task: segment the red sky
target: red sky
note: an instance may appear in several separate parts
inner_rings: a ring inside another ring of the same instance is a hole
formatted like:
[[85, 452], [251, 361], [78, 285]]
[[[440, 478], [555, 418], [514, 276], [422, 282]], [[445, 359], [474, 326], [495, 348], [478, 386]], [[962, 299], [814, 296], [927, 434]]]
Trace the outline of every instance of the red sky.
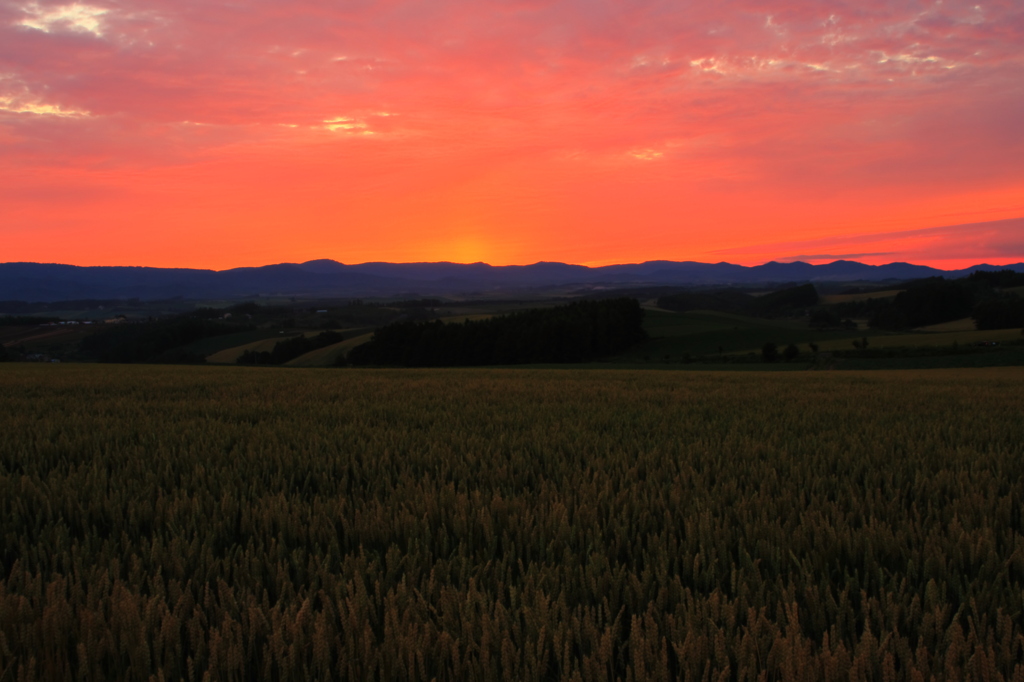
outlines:
[[309, 259], [526, 263], [544, 260], [599, 264], [665, 259], [753, 264], [771, 260], [914, 262], [946, 267], [1024, 261], [1024, 5], [1019, 0], [916, 2], [897, 0], [816, 1], [546, 0], [87, 0], [77, 3], [0, 0], [0, 261], [225, 268]]

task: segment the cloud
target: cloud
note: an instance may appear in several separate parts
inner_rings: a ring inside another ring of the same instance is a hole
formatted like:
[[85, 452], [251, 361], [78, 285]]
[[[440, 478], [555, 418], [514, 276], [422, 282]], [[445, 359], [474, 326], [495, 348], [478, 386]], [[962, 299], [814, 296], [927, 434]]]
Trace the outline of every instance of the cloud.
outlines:
[[[362, 211], [368, 237], [349, 236], [346, 245], [364, 244], [368, 257], [385, 257], [390, 243], [422, 243], [415, 230], [488, 230], [494, 223], [513, 233], [525, 258], [553, 258], [558, 251], [592, 262], [632, 248], [635, 258], [693, 255], [763, 239], [759, 228], [809, 235], [827, 228], [850, 233], [889, 219], [918, 228], [936, 214], [959, 211], [976, 217], [995, 206], [1018, 205], [1024, 183], [1024, 139], [1018, 129], [1024, 114], [1024, 8], [1013, 2], [797, 0], [780, 6], [753, 0], [683, 4], [670, 0], [595, 3], [588, 0], [472, 0], [240, 3], [223, 0], [91, 0], [84, 2], [0, 0], [0, 173], [9, 178], [68, 177], [66, 192], [75, 196], [76, 170], [107, 174], [102, 181], [163, 195], [162, 184], [139, 188], [139, 169], [193, 169], [204, 185], [175, 180], [176, 192], [199, 197], [208, 185], [239, 194], [216, 205], [227, 244], [252, 204], [271, 201], [272, 190], [250, 196], [217, 168], [252, 168], [260, 182], [273, 177], [277, 192], [317, 206], [375, 201], [381, 208]], [[337, 221], [332, 209], [305, 216], [304, 238], [329, 247]], [[352, 184], [329, 186], [313, 197], [309, 178], [359, 179], [365, 175], [378, 184], [356, 197]], [[23, 209], [37, 224], [83, 222], [83, 217], [52, 214], [43, 201]], [[517, 220], [464, 216], [465, 205], [497, 207]], [[845, 253], [826, 246], [780, 253]], [[304, 175], [279, 176], [277, 168], [310, 168]], [[131, 206], [110, 205], [114, 215], [135, 215]]]
[[65, 117], [72, 117], [87, 116], [89, 112], [70, 109], [64, 109], [61, 105], [44, 103], [36, 101], [26, 101], [7, 95], [0, 95], [0, 112], [19, 113]]
[[47, 33], [51, 33], [63, 30], [90, 33], [98, 37], [103, 35], [102, 29], [103, 17], [110, 11], [105, 8], [79, 3], [43, 7], [34, 2], [22, 7], [22, 10], [27, 16], [14, 25], [38, 30]]

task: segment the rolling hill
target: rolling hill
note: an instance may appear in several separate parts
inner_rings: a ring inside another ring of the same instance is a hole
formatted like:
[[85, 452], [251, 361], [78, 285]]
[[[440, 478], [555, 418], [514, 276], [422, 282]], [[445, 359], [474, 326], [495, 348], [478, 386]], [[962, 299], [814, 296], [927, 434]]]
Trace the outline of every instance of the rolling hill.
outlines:
[[145, 300], [215, 298], [235, 299], [262, 296], [323, 296], [350, 297], [491, 294], [496, 292], [572, 286], [598, 289], [637, 286], [747, 285], [786, 282], [871, 282], [898, 281], [931, 276], [962, 277], [976, 270], [1013, 269], [1024, 273], [1024, 263], [1001, 266], [981, 264], [963, 270], [947, 271], [900, 262], [877, 266], [842, 260], [822, 265], [771, 262], [751, 267], [732, 264], [661, 261], [594, 267], [540, 261], [530, 265], [494, 266], [483, 263], [368, 263], [349, 265], [330, 260], [315, 260], [299, 264], [289, 263], [215, 271], [198, 269], [137, 267], [82, 267], [62, 264], [0, 263], [0, 301], [54, 301], [74, 299], [134, 299]]

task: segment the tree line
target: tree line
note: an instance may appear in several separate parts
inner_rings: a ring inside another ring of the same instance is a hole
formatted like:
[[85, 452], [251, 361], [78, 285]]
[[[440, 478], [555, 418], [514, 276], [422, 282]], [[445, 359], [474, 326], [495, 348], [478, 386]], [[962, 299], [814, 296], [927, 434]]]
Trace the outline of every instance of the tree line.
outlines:
[[972, 317], [978, 330], [1024, 327], [1024, 299], [1005, 289], [1024, 285], [1024, 273], [1006, 270], [997, 272], [978, 271], [964, 279], [950, 280], [940, 277], [928, 278], [907, 283], [904, 290], [891, 299], [875, 299], [837, 304], [832, 310], [844, 317], [866, 317], [873, 328], [889, 330], [901, 330], [943, 323], [968, 317]]
[[765, 317], [788, 315], [805, 310], [819, 304], [819, 295], [813, 284], [808, 283], [757, 296], [734, 289], [683, 292], [659, 297], [656, 302], [660, 308], [677, 312], [686, 312], [692, 310], [709, 310]]
[[460, 366], [538, 363], [575, 363], [591, 361], [621, 352], [648, 337], [642, 326], [644, 312], [636, 299], [620, 298], [597, 301], [580, 301], [548, 309], [536, 309], [480, 320], [468, 320], [460, 324], [440, 322], [401, 322], [381, 327], [369, 342], [355, 348], [349, 353], [348, 360], [354, 365], [415, 366]]
[[204, 355], [189, 352], [184, 346], [203, 339], [251, 329], [252, 325], [241, 325], [188, 316], [135, 324], [128, 323], [107, 328], [83, 338], [79, 346], [83, 353], [96, 358], [99, 362], [116, 363], [205, 363]]
[[1024, 274], [1010, 270], [994, 271], [977, 271], [968, 277], [954, 280], [934, 277], [911, 281], [900, 285], [903, 290], [894, 297], [881, 295], [860, 300], [831, 304], [822, 304], [815, 286], [809, 283], [758, 296], [735, 289], [699, 290], [675, 293], [658, 297], [658, 306], [671, 311], [709, 310], [768, 318], [807, 315], [811, 328], [856, 328], [851, 319], [867, 319], [871, 328], [896, 331], [916, 328], [971, 317], [979, 330], [1024, 327], [1024, 298], [1006, 290], [1024, 286]]

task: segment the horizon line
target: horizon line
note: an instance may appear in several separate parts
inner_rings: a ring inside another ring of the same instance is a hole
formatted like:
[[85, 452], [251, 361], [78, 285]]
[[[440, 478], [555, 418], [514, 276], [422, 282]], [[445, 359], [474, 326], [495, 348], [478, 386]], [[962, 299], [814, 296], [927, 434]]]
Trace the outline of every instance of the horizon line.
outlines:
[[715, 262], [691, 260], [652, 259], [643, 261], [611, 263], [603, 265], [591, 265], [561, 261], [539, 260], [532, 263], [521, 263], [494, 265], [484, 261], [462, 262], [445, 260], [435, 261], [388, 261], [376, 260], [357, 263], [348, 263], [330, 258], [318, 258], [300, 262], [284, 261], [259, 265], [245, 265], [221, 269], [185, 266], [119, 265], [81, 265], [70, 263], [31, 261], [14, 261], [0, 262], [0, 266], [5, 265], [43, 265], [82, 268], [119, 268], [204, 271], [218, 273], [244, 269], [257, 269], [284, 265], [301, 266], [313, 263], [332, 263], [345, 267], [355, 267], [371, 265], [424, 265], [485, 266], [493, 268], [528, 267], [539, 265], [563, 265], [596, 270], [610, 267], [639, 266], [654, 263], [710, 265], [726, 265], [750, 269], [770, 265], [790, 265], [801, 264], [813, 267], [819, 267], [843, 263], [853, 263], [873, 268], [878, 268], [893, 265], [902, 265], [927, 268], [943, 272], [955, 272], [980, 267], [1002, 268], [1024, 265], [1024, 261], [1000, 263], [980, 262], [966, 267], [949, 269], [908, 261], [894, 261], [877, 265], [846, 258], [841, 258], [821, 263], [812, 263], [797, 257], [792, 260], [785, 259], [781, 260], [772, 259], [755, 265], [744, 265], [723, 260]]

